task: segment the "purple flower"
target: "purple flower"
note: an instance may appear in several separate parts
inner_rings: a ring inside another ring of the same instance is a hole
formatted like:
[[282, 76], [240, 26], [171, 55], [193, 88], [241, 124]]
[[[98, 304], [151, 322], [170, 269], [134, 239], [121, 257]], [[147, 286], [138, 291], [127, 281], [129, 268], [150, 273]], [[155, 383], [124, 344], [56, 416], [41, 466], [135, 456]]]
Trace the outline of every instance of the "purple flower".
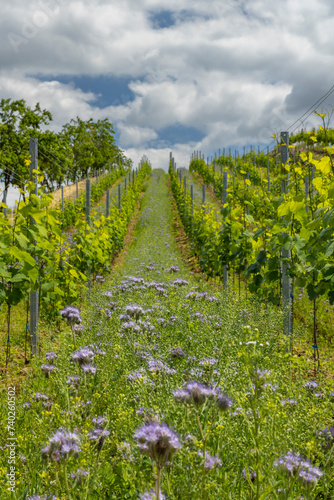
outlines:
[[28, 500], [57, 500], [57, 497], [55, 495], [51, 494], [47, 495], [40, 496], [40, 495], [29, 496], [25, 499]]
[[172, 284], [172, 285], [177, 286], [185, 286], [189, 284], [189, 282], [180, 278], [177, 278]]
[[42, 458], [59, 461], [63, 459], [65, 460], [72, 456], [76, 458], [78, 457], [80, 450], [80, 438], [76, 433], [60, 428], [51, 437], [47, 446], [41, 450]]
[[165, 422], [159, 423], [152, 421], [145, 424], [137, 430], [134, 436], [138, 444], [140, 451], [147, 455], [161, 468], [169, 462], [174, 453], [182, 447], [178, 436]]
[[41, 393], [37, 392], [39, 393], [34, 393], [36, 394], [32, 397], [37, 401], [44, 401], [42, 400], [47, 401], [49, 398], [45, 394]]
[[171, 355], [172, 358], [182, 358], [186, 356], [186, 354], [181, 348], [177, 347], [173, 348], [172, 347], [169, 351]]
[[136, 381], [144, 378], [145, 374], [144, 370], [142, 368], [135, 372], [130, 372], [127, 377], [129, 381]]
[[98, 428], [103, 428], [106, 423], [106, 419], [102, 416], [99, 416], [92, 419], [92, 423]]
[[76, 375], [72, 375], [74, 376], [70, 376], [67, 380], [67, 384], [71, 385], [75, 388], [77, 388], [79, 386], [80, 382], [80, 377]]
[[25, 402], [25, 404], [24, 402], [22, 406], [23, 408], [24, 409], [30, 409], [32, 405], [32, 403], [30, 402]]
[[43, 402], [42, 404], [44, 408], [46, 408], [47, 411], [51, 411], [53, 403], [50, 401], [46, 401], [48, 402]]
[[287, 404], [291, 405], [295, 405], [299, 402], [295, 399], [284, 399], [280, 402], [284, 405]]
[[256, 471], [252, 470], [253, 471], [249, 470], [247, 471], [245, 467], [242, 472], [244, 479], [248, 479], [247, 478], [252, 482], [254, 482], [257, 476]]
[[232, 399], [226, 395], [219, 392], [218, 392], [216, 400], [216, 403], [219, 409], [223, 411], [227, 411], [233, 404], [233, 399]]
[[76, 324], [80, 324], [81, 322], [80, 312], [78, 308], [71, 306], [66, 306], [65, 308], [60, 311], [60, 313], [65, 320], [66, 318], [68, 325], [72, 326]]
[[322, 446], [325, 450], [329, 450], [334, 444], [334, 427], [330, 427], [322, 430], [318, 432], [319, 439], [320, 437], [322, 441], [323, 441]]
[[126, 307], [126, 312], [129, 316], [135, 318], [133, 319], [138, 320], [144, 313], [144, 311], [142, 307], [135, 304], [133, 304]]
[[187, 383], [184, 389], [178, 391], [174, 391], [173, 394], [177, 402], [183, 402], [187, 404], [192, 402], [198, 407], [204, 404], [206, 400], [215, 398], [217, 394], [216, 390], [208, 386], [195, 381]]
[[93, 431], [88, 434], [88, 439], [96, 444], [98, 450], [101, 450], [103, 446], [105, 439], [109, 436], [110, 432], [110, 431], [98, 427], [94, 429], [93, 430]]
[[306, 484], [314, 484], [324, 475], [317, 467], [313, 466], [311, 462], [307, 459], [302, 457], [299, 453], [295, 454], [289, 451], [286, 455], [278, 459], [274, 462], [274, 466], [279, 468], [285, 471], [290, 475], [296, 477]]
[[[222, 464], [222, 462], [220, 458], [211, 456], [208, 452], [205, 452], [204, 469], [205, 467], [206, 472], [208, 472], [215, 468], [220, 467]], [[199, 450], [198, 454], [203, 457], [203, 453], [200, 451]]]
[[96, 372], [96, 367], [94, 365], [88, 364], [82, 364], [81, 367], [84, 372], [84, 373], [91, 374], [95, 374]]
[[81, 365], [89, 363], [94, 359], [95, 355], [94, 351], [90, 348], [89, 347], [85, 347], [78, 351], [75, 351], [73, 355], [72, 353], [71, 360], [76, 361]]
[[103, 276], [99, 275], [98, 274], [95, 278], [95, 281], [98, 283], [103, 283], [105, 280]]
[[168, 374], [172, 374], [176, 373], [176, 370], [170, 368], [162, 362], [163, 361], [153, 359], [149, 359], [148, 362], [149, 369], [151, 372], [158, 373], [162, 372], [163, 373]]
[[44, 373], [47, 379], [48, 377], [49, 379], [50, 373], [57, 371], [58, 371], [58, 369], [55, 365], [51, 365], [43, 364], [41, 367], [41, 369]]
[[314, 381], [308, 381], [310, 382], [306, 382], [304, 385], [305, 388], [311, 391], [313, 391], [318, 388], [318, 383]]
[[112, 292], [111, 291], [107, 291], [103, 294], [108, 297], [112, 297]]
[[199, 361], [199, 365], [204, 366], [212, 366], [216, 365], [218, 361], [217, 360], [216, 358], [206, 358], [204, 359]]
[[69, 476], [77, 482], [77, 484], [81, 484], [83, 482], [84, 478], [88, 476], [89, 474], [89, 472], [78, 468], [76, 472], [71, 472]]
[[[152, 490], [149, 492], [144, 492], [144, 493], [140, 495], [139, 500], [156, 500], [156, 495], [154, 491]], [[164, 494], [163, 495], [161, 491], [159, 493], [159, 499], [161, 500], [165, 500], [166, 498]]]
[[52, 352], [47, 352], [45, 355], [46, 359], [48, 360], [52, 360], [58, 358], [58, 355], [56, 353]]

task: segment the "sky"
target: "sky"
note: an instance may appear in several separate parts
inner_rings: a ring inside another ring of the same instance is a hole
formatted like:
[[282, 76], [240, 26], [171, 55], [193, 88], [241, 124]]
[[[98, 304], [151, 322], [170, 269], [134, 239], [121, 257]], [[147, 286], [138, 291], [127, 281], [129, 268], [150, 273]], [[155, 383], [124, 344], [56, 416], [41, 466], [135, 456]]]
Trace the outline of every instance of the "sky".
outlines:
[[[207, 157], [225, 148], [242, 150], [243, 146], [264, 147], [272, 142], [272, 134], [288, 129], [296, 121], [291, 129], [317, 127], [320, 122], [314, 115], [297, 120], [332, 87], [334, 62], [334, 3], [329, 0], [166, 0], [12, 0], [1, 6], [0, 31], [0, 98], [23, 99], [33, 108], [37, 102], [52, 113], [53, 119], [48, 128], [58, 131], [73, 118], [109, 119], [115, 128], [117, 143], [133, 161], [135, 167], [143, 154], [147, 154], [154, 168], [168, 168], [169, 152], [173, 152], [177, 165], [188, 166], [192, 151], [199, 150]], [[316, 109], [331, 112], [334, 92]]]

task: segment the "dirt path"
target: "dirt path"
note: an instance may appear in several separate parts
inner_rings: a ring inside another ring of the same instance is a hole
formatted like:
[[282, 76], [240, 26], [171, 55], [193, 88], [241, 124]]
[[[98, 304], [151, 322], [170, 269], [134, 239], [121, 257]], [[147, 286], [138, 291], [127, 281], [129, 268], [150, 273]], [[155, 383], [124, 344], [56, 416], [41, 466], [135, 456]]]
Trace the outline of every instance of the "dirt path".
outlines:
[[[76, 183], [73, 184], [64, 186], [64, 198], [70, 199], [74, 199], [76, 196]], [[53, 197], [53, 201], [51, 203], [51, 207], [56, 207], [57, 203], [61, 201], [61, 189], [58, 189], [51, 193]], [[83, 180], [78, 182], [78, 188], [79, 194], [86, 191], [86, 179]], [[95, 177], [91, 177], [90, 179], [92, 183], [95, 179]]]

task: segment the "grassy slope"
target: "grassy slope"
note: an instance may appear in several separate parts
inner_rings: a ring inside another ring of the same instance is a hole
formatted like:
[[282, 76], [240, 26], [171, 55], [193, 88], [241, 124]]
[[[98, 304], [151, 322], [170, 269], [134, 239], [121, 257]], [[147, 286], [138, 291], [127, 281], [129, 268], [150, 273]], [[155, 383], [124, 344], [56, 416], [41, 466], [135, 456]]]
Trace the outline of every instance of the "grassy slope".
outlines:
[[[244, 467], [258, 471], [258, 487], [264, 498], [299, 498], [301, 491], [294, 490], [288, 497], [278, 496], [279, 485], [273, 485], [281, 477], [273, 466], [274, 459], [289, 450], [298, 451], [324, 466], [324, 456], [315, 431], [330, 425], [334, 406], [328, 395], [333, 389], [320, 380], [323, 399], [305, 390], [304, 384], [309, 372], [309, 364], [284, 355], [284, 341], [281, 337], [281, 316], [273, 309], [264, 310], [257, 304], [238, 302], [221, 291], [218, 287], [190, 274], [181, 257], [173, 230], [174, 216], [165, 177], [161, 171], [155, 171], [149, 183], [134, 235], [134, 241], [121, 264], [107, 282], [94, 289], [90, 305], [83, 309], [84, 330], [77, 339], [77, 348], [94, 344], [106, 353], [95, 355], [96, 375], [84, 376], [77, 364], [68, 360], [75, 349], [69, 328], [55, 337], [49, 349], [56, 350], [59, 356], [55, 363], [59, 371], [46, 380], [39, 367], [45, 359], [35, 360], [33, 373], [17, 397], [17, 420], [16, 427], [19, 459], [17, 463], [17, 499], [24, 499], [23, 492], [45, 494], [58, 491], [57, 498], [104, 499], [136, 499], [140, 493], [153, 487], [154, 481], [149, 460], [141, 455], [133, 437], [133, 432], [149, 418], [166, 421], [182, 438], [183, 446], [174, 459], [173, 466], [164, 470], [162, 487], [170, 499], [254, 499], [257, 483], [245, 481], [241, 473]], [[172, 391], [194, 379], [220, 388], [235, 400], [231, 411], [218, 413], [210, 400], [197, 411], [207, 440], [205, 444], [209, 453], [220, 458], [223, 465], [203, 475], [199, 451], [203, 450], [203, 440], [197, 426], [194, 406], [186, 407], [174, 401]], [[81, 437], [81, 452], [78, 459], [70, 458], [66, 473], [81, 468], [91, 473], [80, 485], [71, 479], [66, 493], [64, 465], [41, 462], [40, 451], [54, 430], [60, 428], [77, 429]], [[130, 304], [139, 304], [145, 311], [143, 320], [153, 326], [153, 331], [126, 331], [120, 318]], [[110, 434], [99, 455], [87, 436], [93, 427], [92, 417], [105, 415]], [[268, 385], [259, 397], [259, 383], [255, 381], [255, 395], [252, 376], [255, 369], [272, 370], [266, 375]], [[50, 410], [33, 400], [36, 391], [47, 394], [53, 404]], [[187, 293], [196, 291], [206, 292], [218, 301], [186, 298]], [[66, 381], [73, 373], [82, 377], [79, 389], [70, 389]], [[170, 286], [177, 277], [189, 281], [185, 286]], [[176, 359], [171, 352], [175, 348], [183, 349], [185, 356]], [[329, 480], [327, 474], [318, 488], [325, 490]], [[32, 401], [31, 409], [22, 410], [22, 402]], [[4, 444], [8, 432], [2, 428], [1, 435]], [[172, 266], [179, 266], [179, 272], [166, 271]], [[6, 462], [4, 454], [1, 471], [5, 473]], [[3, 406], [1, 418], [5, 422], [6, 410]], [[313, 492], [304, 498], [316, 498]], [[167, 285], [149, 286], [153, 282]], [[297, 401], [283, 404], [284, 399]], [[141, 278], [144, 283], [128, 277]], [[104, 295], [107, 290], [111, 292], [111, 297]], [[4, 492], [0, 498], [10, 498]]]

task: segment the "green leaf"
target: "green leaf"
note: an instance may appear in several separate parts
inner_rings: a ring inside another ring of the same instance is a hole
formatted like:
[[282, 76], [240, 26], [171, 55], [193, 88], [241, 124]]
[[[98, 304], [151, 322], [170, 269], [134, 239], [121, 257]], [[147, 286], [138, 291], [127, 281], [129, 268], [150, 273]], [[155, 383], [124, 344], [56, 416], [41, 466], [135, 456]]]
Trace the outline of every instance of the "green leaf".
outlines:
[[26, 262], [32, 266], [36, 266], [36, 262], [34, 258], [28, 253], [19, 249], [18, 248], [13, 246], [10, 250], [9, 254], [16, 259], [21, 263]]

